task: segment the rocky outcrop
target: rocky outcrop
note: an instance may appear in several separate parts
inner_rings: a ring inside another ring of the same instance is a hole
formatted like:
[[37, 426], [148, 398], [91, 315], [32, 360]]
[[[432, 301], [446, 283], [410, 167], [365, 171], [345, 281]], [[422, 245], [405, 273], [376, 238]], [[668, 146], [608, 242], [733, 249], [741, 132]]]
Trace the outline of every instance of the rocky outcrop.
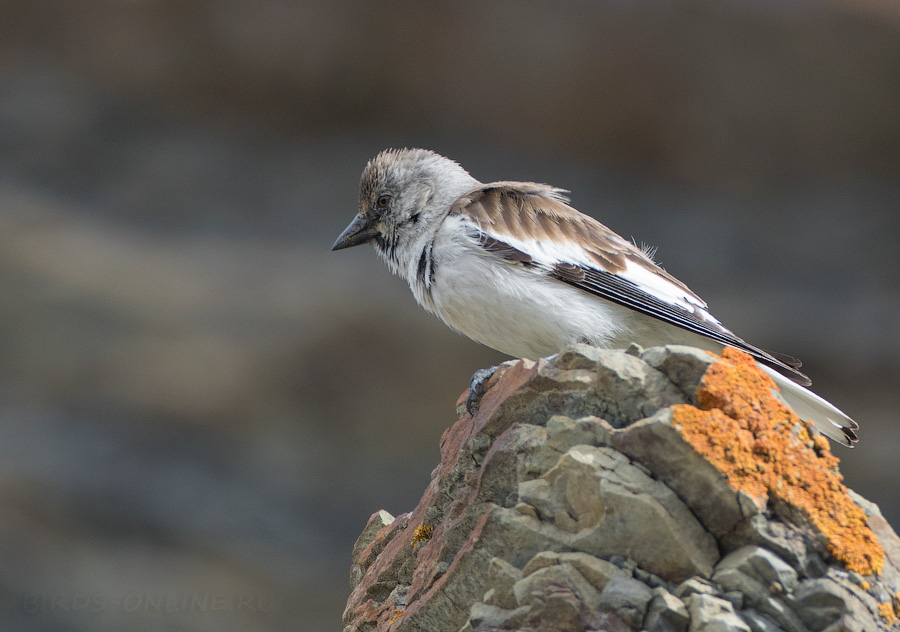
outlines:
[[448, 632], [502, 630], [702, 632], [826, 632], [896, 630], [900, 595], [900, 542], [874, 506], [844, 487], [828, 444], [778, 401], [771, 382], [746, 355], [727, 349], [721, 357], [683, 346], [605, 351], [579, 345], [537, 362], [521, 360], [504, 364], [491, 380], [476, 416], [463, 415], [441, 438], [442, 460], [416, 509], [396, 518], [381, 510], [372, 516], [354, 548], [350, 596], [344, 616], [345, 632], [378, 630]]

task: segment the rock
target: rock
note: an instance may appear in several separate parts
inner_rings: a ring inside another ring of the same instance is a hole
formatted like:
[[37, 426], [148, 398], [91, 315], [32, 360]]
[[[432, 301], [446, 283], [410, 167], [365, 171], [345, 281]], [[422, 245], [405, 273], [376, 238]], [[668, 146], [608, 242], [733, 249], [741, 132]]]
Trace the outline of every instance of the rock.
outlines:
[[527, 613], [530, 608], [524, 607], [510, 610], [482, 603], [477, 603], [472, 606], [469, 618], [469, 624], [473, 629], [496, 628], [501, 628], [522, 619]]
[[712, 579], [727, 588], [733, 589], [716, 577], [723, 573], [734, 570], [759, 582], [769, 591], [776, 582], [780, 587], [775, 590], [785, 591], [793, 590], [797, 582], [797, 572], [775, 554], [758, 546], [745, 546], [731, 553], [719, 562]]
[[679, 598], [684, 599], [694, 594], [706, 594], [717, 595], [722, 593], [719, 589], [708, 581], [697, 577], [693, 577], [683, 582], [676, 588], [675, 595]]
[[610, 579], [600, 595], [600, 607], [604, 609], [610, 609], [614, 611], [631, 626], [639, 629], [646, 613], [648, 604], [652, 597], [652, 591], [648, 586], [627, 576], [617, 575]]
[[752, 632], [783, 632], [783, 629], [772, 619], [752, 609], [745, 609], [740, 612], [741, 617], [749, 626]]
[[756, 604], [756, 609], [763, 614], [767, 615], [777, 623], [779, 627], [787, 632], [805, 632], [805, 628], [798, 616], [780, 598], [769, 596]]
[[846, 591], [831, 579], [825, 578], [802, 581], [794, 595], [797, 611], [801, 620], [812, 630], [820, 631], [842, 618], [847, 608], [847, 603], [851, 596]]
[[485, 597], [485, 603], [508, 609], [515, 609], [518, 604], [514, 592], [514, 585], [522, 579], [523, 575], [521, 571], [502, 559], [496, 557], [492, 558], [488, 567], [488, 580], [492, 594], [490, 598]]
[[737, 525], [733, 531], [723, 536], [722, 541], [727, 549], [737, 549], [744, 543], [753, 544], [775, 553], [808, 577], [821, 577], [827, 572], [827, 566], [816, 550], [807, 546], [806, 535], [801, 528], [768, 519], [762, 515], [754, 515]]
[[351, 568], [350, 586], [352, 590], [357, 586], [365, 569], [360, 563], [360, 559], [365, 549], [375, 540], [378, 533], [381, 529], [392, 524], [395, 518], [385, 510], [379, 510], [370, 517], [363, 531], [354, 545], [351, 556], [353, 564]]
[[[717, 566], [712, 579], [727, 590], [743, 596], [746, 602], [760, 612], [772, 618], [780, 627], [788, 632], [804, 632], [803, 625], [797, 616], [778, 597], [794, 589], [797, 582], [797, 572], [772, 552], [757, 546], [745, 546], [733, 552], [721, 560]], [[739, 604], [735, 606], [739, 608], [744, 604]]]
[[[874, 529], [858, 523], [848, 532], [835, 520], [834, 533], [821, 530], [785, 497], [770, 500], [763, 489], [740, 489], [684, 432], [687, 423], [712, 370], [736, 371], [731, 363], [703, 351], [678, 346], [617, 352], [577, 345], [551, 358], [506, 363], [497, 370], [474, 418], [466, 414], [441, 437], [441, 462], [416, 509], [395, 519], [384, 511], [373, 514], [352, 552], [351, 593], [344, 615], [345, 632], [446, 632], [504, 630], [696, 632], [812, 632], [846, 630], [889, 630], [900, 603], [900, 542], [870, 503], [857, 499], [853, 516], [865, 516]], [[699, 412], [723, 423], [746, 439], [751, 430], [740, 426], [739, 404], [731, 407], [720, 388], [716, 395], [733, 418], [716, 408]], [[860, 564], [850, 572], [828, 553], [836, 537], [846, 561], [859, 553]], [[793, 450], [791, 464], [808, 457], [832, 464], [822, 446], [810, 441], [817, 451]], [[755, 395], [750, 382], [737, 384], [745, 401], [772, 396], [767, 387]], [[786, 443], [807, 440], [785, 423], [777, 429]], [[735, 443], [725, 452], [756, 467], [753, 455], [740, 453], [744, 444]], [[853, 537], [870, 542], [883, 541], [884, 560], [875, 546], [856, 546]], [[881, 576], [862, 573], [877, 563], [884, 567]], [[764, 467], [779, 455], [768, 450]], [[726, 443], [731, 435], [723, 432], [714, 440]], [[822, 463], [801, 464], [811, 473]], [[840, 502], [855, 502], [845, 494]]]
[[696, 392], [702, 378], [711, 364], [718, 358], [706, 351], [691, 347], [678, 345], [670, 345], [662, 347], [655, 347], [642, 351], [640, 358], [664, 374], [685, 396], [688, 403], [696, 404]]
[[489, 427], [505, 427], [515, 419], [544, 417], [543, 423], [554, 414], [564, 414], [573, 418], [592, 416], [603, 418], [614, 427], [621, 427], [650, 415], [660, 408], [684, 402], [684, 396], [663, 374], [638, 358], [619, 352], [612, 352], [581, 344], [569, 347], [558, 355], [543, 359], [531, 367], [533, 373], [527, 388], [518, 390], [499, 404]]
[[389, 513], [383, 510], [379, 510], [370, 517], [363, 531], [354, 545], [351, 556], [354, 563], [359, 563], [362, 552], [370, 543], [374, 541], [378, 532], [384, 527], [393, 523], [395, 518]]
[[557, 451], [557, 457], [563, 452], [576, 445], [599, 445], [604, 434], [603, 425], [604, 423], [601, 419], [591, 416], [577, 420], [561, 415], [554, 415], [547, 423], [547, 446]]
[[894, 585], [900, 585], [900, 567], [898, 563], [900, 559], [900, 539], [882, 515], [877, 505], [867, 500], [852, 490], [848, 490], [848, 494], [864, 512], [869, 526], [877, 537], [879, 542], [885, 551], [885, 564], [881, 574], [884, 579]]
[[659, 577], [641, 568], [635, 568], [633, 571], [633, 576], [640, 581], [654, 588], [665, 585], [667, 583]]
[[690, 623], [689, 632], [751, 632], [749, 627], [734, 611], [732, 604], [726, 600], [705, 594], [693, 594], [689, 600]]
[[583, 616], [582, 607], [576, 596], [571, 593], [553, 591], [555, 592], [547, 594], [545, 599], [533, 604], [524, 618], [526, 622], [539, 621], [539, 629], [567, 632], [579, 632], [585, 628], [586, 623]]
[[572, 565], [564, 563], [541, 568], [523, 577], [514, 587], [514, 594], [518, 605], [532, 605], [537, 601], [545, 601], [549, 593], [559, 594], [564, 591], [572, 594], [578, 602], [585, 603], [589, 608], [596, 609], [600, 602], [600, 594]]
[[520, 485], [519, 498], [534, 507], [542, 520], [551, 522], [560, 530], [573, 534], [571, 541], [574, 547], [600, 557], [625, 552], [643, 567], [660, 576], [677, 580], [699, 574], [708, 576], [717, 557], [717, 549], [714, 540], [696, 521], [690, 512], [672, 491], [631, 464], [620, 454], [611, 449], [579, 445], [562, 455], [555, 467], [540, 478]]
[[599, 591], [602, 591], [613, 577], [629, 576], [626, 572], [609, 562], [581, 552], [557, 553], [548, 551], [539, 553], [530, 560], [522, 570], [521, 574], [526, 576], [541, 568], [558, 564], [569, 564], [578, 570], [581, 575]]
[[737, 495], [724, 476], [688, 443], [672, 423], [672, 408], [665, 408], [651, 416], [610, 435], [608, 440], [610, 445], [628, 457], [645, 465], [652, 473], [653, 477], [661, 481], [687, 503], [703, 526], [717, 536], [723, 535], [733, 530], [746, 516]]
[[729, 601], [736, 610], [740, 610], [744, 606], [745, 596], [741, 591], [735, 590], [725, 592], [721, 595], [725, 600]]
[[649, 604], [644, 626], [647, 632], [683, 632], [687, 630], [690, 619], [687, 608], [683, 602], [664, 589], [658, 588], [653, 591], [653, 597]]

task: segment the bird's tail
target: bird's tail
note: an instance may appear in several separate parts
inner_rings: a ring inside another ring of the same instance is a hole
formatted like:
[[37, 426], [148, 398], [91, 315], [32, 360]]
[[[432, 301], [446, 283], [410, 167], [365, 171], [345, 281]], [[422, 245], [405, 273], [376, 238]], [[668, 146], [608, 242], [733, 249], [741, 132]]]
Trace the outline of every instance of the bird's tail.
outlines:
[[779, 396], [799, 417], [814, 424], [819, 431], [835, 441], [851, 448], [859, 440], [854, 430], [859, 427], [855, 421], [824, 399], [804, 387], [797, 384], [769, 367], [759, 365], [775, 382], [780, 392]]

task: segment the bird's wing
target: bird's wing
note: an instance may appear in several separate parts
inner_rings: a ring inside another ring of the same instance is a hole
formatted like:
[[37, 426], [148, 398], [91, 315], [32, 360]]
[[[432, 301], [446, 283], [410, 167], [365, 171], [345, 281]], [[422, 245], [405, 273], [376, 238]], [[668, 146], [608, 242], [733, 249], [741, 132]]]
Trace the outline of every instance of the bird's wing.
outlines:
[[569, 206], [565, 191], [541, 184], [522, 182], [495, 182], [476, 189], [458, 199], [449, 212], [465, 218], [473, 236], [485, 250], [513, 264], [539, 269], [550, 277], [586, 292], [743, 351], [802, 385], [809, 385], [812, 381], [797, 369], [801, 363], [790, 356], [770, 353], [747, 343], [726, 328], [708, 312], [706, 303], [686, 286], [654, 263], [646, 254], [599, 222]]

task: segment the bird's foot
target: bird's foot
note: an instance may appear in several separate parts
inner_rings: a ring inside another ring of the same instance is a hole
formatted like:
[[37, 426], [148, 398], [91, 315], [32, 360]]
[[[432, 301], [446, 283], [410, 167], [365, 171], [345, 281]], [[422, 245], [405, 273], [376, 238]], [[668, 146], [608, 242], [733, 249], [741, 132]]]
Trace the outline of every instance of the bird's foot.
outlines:
[[499, 366], [491, 366], [491, 367], [480, 369], [474, 372], [471, 378], [469, 386], [469, 393], [465, 404], [467, 412], [472, 416], [477, 412], [480, 405], [480, 400], [484, 393], [484, 385], [494, 374], [497, 370]]

